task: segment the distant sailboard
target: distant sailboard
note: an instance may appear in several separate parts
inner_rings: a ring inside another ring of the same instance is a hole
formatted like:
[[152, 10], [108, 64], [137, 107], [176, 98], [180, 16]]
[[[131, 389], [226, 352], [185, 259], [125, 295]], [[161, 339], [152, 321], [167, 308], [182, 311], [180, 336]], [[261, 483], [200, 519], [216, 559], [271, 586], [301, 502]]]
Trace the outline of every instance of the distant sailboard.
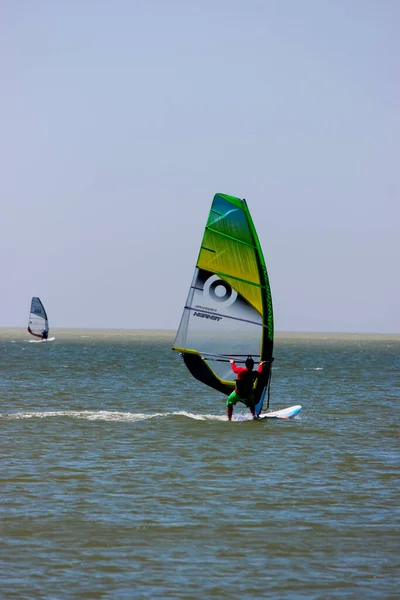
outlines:
[[30, 311], [29, 315], [28, 332], [33, 336], [40, 339], [36, 341], [51, 341], [56, 338], [48, 338], [49, 326], [47, 314], [43, 305], [41, 301], [38, 297], [33, 297], [31, 303]]
[[256, 361], [266, 361], [253, 389], [257, 415], [268, 409], [274, 335], [272, 299], [266, 266], [258, 238], [246, 201], [223, 194], [216, 194], [213, 200], [188, 296], [172, 350], [180, 352], [187, 368], [195, 379], [228, 396], [235, 387], [234, 374], [229, 364], [230, 359], [243, 364], [249, 354]]

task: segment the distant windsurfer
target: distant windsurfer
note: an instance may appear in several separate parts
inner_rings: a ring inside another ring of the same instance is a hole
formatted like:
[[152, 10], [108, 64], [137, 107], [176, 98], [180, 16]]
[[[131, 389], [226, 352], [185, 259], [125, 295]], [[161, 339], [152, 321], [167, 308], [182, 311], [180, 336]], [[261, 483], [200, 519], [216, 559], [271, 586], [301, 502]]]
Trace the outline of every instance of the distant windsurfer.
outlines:
[[42, 339], [44, 340], [48, 339], [48, 331], [44, 330], [42, 332]]
[[233, 413], [233, 407], [239, 401], [245, 404], [249, 409], [254, 418], [257, 418], [255, 414], [255, 406], [253, 392], [254, 383], [258, 376], [261, 372], [265, 361], [259, 363], [258, 371], [253, 371], [254, 365], [254, 360], [249, 356], [245, 362], [245, 368], [241, 367], [237, 367], [234, 360], [230, 360], [232, 370], [238, 375], [235, 385], [235, 389], [229, 396], [226, 403], [226, 407], [228, 419], [231, 420]]

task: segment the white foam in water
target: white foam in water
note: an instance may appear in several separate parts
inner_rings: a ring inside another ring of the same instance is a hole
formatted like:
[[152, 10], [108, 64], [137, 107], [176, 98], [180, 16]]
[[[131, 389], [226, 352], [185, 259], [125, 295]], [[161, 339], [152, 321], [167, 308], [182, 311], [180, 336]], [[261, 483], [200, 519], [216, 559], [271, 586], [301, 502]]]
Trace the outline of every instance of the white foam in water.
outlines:
[[181, 411], [177, 412], [168, 413], [169, 416], [170, 415], [182, 416], [196, 420], [225, 420], [226, 418], [225, 416], [209, 414], [199, 414], [191, 413], [185, 411]]
[[[199, 414], [189, 413], [185, 411], [145, 414], [147, 413], [127, 413], [115, 411], [102, 411], [49, 411], [0, 413], [0, 418], [13, 419], [45, 418], [48, 417], [67, 417], [91, 420], [110, 421], [138, 421], [151, 419], [159, 417], [180, 416], [196, 420], [211, 420], [222, 421], [226, 420], [226, 415]], [[237, 420], [248, 420], [246, 419], [234, 419]]]

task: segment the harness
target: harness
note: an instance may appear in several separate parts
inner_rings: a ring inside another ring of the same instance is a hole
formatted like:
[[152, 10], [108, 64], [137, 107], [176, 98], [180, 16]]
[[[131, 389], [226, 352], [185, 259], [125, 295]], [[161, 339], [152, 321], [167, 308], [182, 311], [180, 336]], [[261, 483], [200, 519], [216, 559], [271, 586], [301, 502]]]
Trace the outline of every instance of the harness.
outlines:
[[240, 379], [236, 379], [235, 385], [236, 387], [236, 391], [241, 398], [250, 398], [253, 392], [253, 387], [254, 381], [253, 372], [249, 372], [245, 374]]

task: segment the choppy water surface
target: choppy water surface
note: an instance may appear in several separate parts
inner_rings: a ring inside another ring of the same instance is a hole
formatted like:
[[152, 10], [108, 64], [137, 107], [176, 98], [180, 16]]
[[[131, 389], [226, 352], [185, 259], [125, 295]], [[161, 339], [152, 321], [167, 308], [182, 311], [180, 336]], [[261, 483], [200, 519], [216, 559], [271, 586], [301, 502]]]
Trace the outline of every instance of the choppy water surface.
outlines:
[[106, 598], [249, 599], [262, 598], [297, 599], [396, 598], [399, 587], [398, 451], [400, 340], [280, 339], [276, 343], [271, 410], [301, 403], [303, 410], [293, 421], [250, 421], [245, 410], [235, 410], [235, 422], [226, 421], [223, 397], [193, 380], [175, 353], [171, 352], [171, 335], [102, 334], [88, 332], [65, 335], [52, 331], [57, 340], [50, 343], [29, 343], [24, 334], [3, 333], [0, 342], [1, 557], [0, 598]]

